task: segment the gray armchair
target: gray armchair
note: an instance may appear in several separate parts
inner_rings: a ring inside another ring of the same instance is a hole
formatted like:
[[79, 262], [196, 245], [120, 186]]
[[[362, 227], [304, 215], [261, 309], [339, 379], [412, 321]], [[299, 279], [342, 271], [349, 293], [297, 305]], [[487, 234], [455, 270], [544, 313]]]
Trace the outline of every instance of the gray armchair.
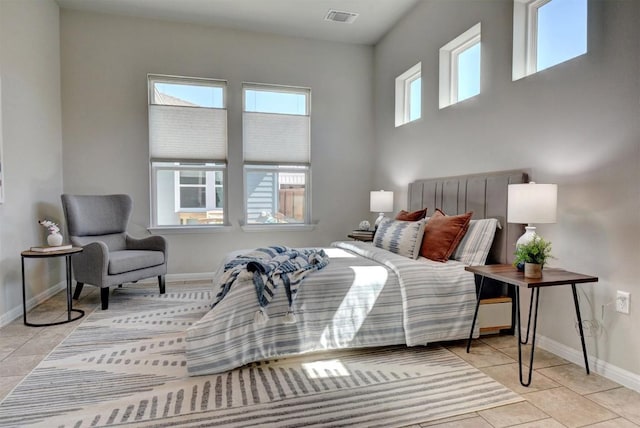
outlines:
[[73, 298], [78, 299], [85, 283], [100, 287], [102, 310], [108, 309], [109, 287], [116, 285], [120, 286], [126, 282], [134, 282], [157, 275], [160, 293], [165, 294], [165, 280], [167, 257], [167, 247], [165, 239], [160, 236], [152, 236], [141, 239], [134, 239], [125, 232], [132, 210], [132, 199], [127, 195], [74, 195], [62, 194], [61, 199], [70, 241], [74, 246], [83, 247], [84, 251], [75, 255], [72, 259], [73, 272], [77, 283]]

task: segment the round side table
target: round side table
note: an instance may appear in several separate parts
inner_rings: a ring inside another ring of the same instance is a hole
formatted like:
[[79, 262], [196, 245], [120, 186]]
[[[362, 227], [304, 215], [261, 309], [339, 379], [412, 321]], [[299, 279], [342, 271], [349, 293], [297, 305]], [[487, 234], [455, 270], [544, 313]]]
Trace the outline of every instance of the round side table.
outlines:
[[[23, 306], [23, 316], [24, 324], [28, 326], [39, 327], [59, 325], [74, 321], [83, 317], [85, 313], [83, 310], [72, 308], [72, 290], [71, 292], [72, 282], [71, 257], [75, 254], [83, 251], [82, 247], [73, 247], [69, 249], [46, 252], [26, 250], [21, 253], [22, 271], [22, 284]], [[62, 321], [41, 324], [31, 323], [27, 321], [26, 297], [25, 276], [25, 258], [54, 258], [56, 257], [65, 257], [66, 265], [67, 319]], [[72, 312], [78, 313], [72, 318]]]

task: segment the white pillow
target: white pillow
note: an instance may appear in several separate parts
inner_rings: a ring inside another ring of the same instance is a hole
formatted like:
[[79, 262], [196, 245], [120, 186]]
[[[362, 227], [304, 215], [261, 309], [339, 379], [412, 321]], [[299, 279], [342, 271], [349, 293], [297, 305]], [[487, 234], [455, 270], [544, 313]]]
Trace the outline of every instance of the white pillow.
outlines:
[[375, 246], [412, 259], [416, 259], [419, 254], [426, 220], [413, 221], [400, 221], [384, 218], [379, 224], [375, 234], [373, 242]]
[[471, 220], [467, 231], [451, 258], [469, 265], [484, 265], [492, 245], [495, 234], [497, 228], [501, 228], [500, 224], [497, 219], [489, 219]]

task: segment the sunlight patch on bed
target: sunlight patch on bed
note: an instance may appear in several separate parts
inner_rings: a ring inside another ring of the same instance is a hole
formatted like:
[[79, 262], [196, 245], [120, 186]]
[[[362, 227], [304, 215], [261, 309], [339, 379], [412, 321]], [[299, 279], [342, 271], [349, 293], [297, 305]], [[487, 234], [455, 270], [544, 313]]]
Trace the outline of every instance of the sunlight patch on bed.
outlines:
[[324, 250], [327, 255], [331, 258], [333, 259], [338, 258], [354, 258], [358, 257], [354, 254], [338, 248], [325, 248]]
[[314, 379], [340, 377], [350, 376], [350, 374], [344, 365], [337, 359], [332, 360], [326, 360], [316, 361], [308, 363], [304, 363], [301, 365], [308, 378]]
[[331, 323], [325, 327], [320, 338], [320, 343], [326, 347], [343, 347], [349, 344], [354, 338], [374, 306], [387, 280], [388, 272], [383, 266], [350, 266], [354, 273], [354, 278], [350, 288], [333, 317]]

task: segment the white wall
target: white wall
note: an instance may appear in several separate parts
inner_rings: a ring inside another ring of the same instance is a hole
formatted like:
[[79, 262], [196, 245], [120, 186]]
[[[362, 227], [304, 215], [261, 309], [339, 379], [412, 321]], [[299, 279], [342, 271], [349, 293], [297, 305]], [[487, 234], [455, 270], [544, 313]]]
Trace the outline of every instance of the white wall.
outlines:
[[[373, 127], [372, 117], [373, 47], [315, 41], [200, 26], [82, 12], [61, 10], [61, 21], [64, 189], [67, 193], [130, 193], [135, 205], [129, 232], [138, 236], [145, 234], [149, 221], [148, 127], [147, 108], [147, 73], [228, 79], [229, 156], [228, 173], [228, 210], [233, 229], [229, 232], [168, 235], [170, 250], [169, 273], [213, 272], [225, 253], [231, 250], [278, 243], [294, 246], [328, 245], [333, 240], [342, 239], [364, 218], [370, 218], [368, 199], [372, 177]], [[319, 223], [314, 231], [281, 233], [249, 233], [241, 231], [237, 221], [243, 217], [241, 114], [241, 84], [246, 81], [312, 87], [312, 216]]]
[[[57, 4], [50, 0], [1, 0], [0, 5], [0, 76], [2, 80], [2, 96], [1, 100], [4, 180], [5, 200], [0, 206], [0, 326], [20, 315], [22, 302], [21, 287], [20, 252], [32, 246], [45, 244], [46, 231], [36, 221], [46, 218], [59, 223], [62, 219], [59, 197], [62, 191], [62, 142], [61, 135], [59, 13]], [[61, 281], [61, 260], [45, 261], [29, 260], [26, 264], [27, 289], [28, 297], [42, 298], [52, 291], [52, 287]]]
[[[375, 47], [375, 78], [376, 186], [404, 192], [396, 201], [396, 209], [406, 206], [406, 184], [413, 179], [530, 167], [534, 181], [559, 183], [558, 224], [539, 226], [538, 231], [553, 242], [553, 265], [600, 277], [599, 284], [580, 286], [583, 318], [597, 320], [604, 329], [595, 337], [588, 338], [587, 347], [590, 355], [640, 376], [640, 343], [635, 327], [640, 324], [640, 149], [640, 17], [640, 2], [628, 0], [591, 2], [589, 10], [589, 54], [515, 82], [511, 78], [513, 0], [472, 1], [424, 0]], [[482, 22], [482, 82], [479, 96], [442, 110], [438, 110], [438, 49], [478, 22]], [[541, 294], [539, 334], [575, 350], [581, 349], [575, 324], [570, 287], [544, 290]], [[394, 127], [394, 79], [418, 61], [422, 61], [423, 119], [399, 128]], [[631, 315], [619, 315], [607, 307], [605, 317], [601, 318], [601, 305], [611, 302], [617, 289], [631, 292]]]

